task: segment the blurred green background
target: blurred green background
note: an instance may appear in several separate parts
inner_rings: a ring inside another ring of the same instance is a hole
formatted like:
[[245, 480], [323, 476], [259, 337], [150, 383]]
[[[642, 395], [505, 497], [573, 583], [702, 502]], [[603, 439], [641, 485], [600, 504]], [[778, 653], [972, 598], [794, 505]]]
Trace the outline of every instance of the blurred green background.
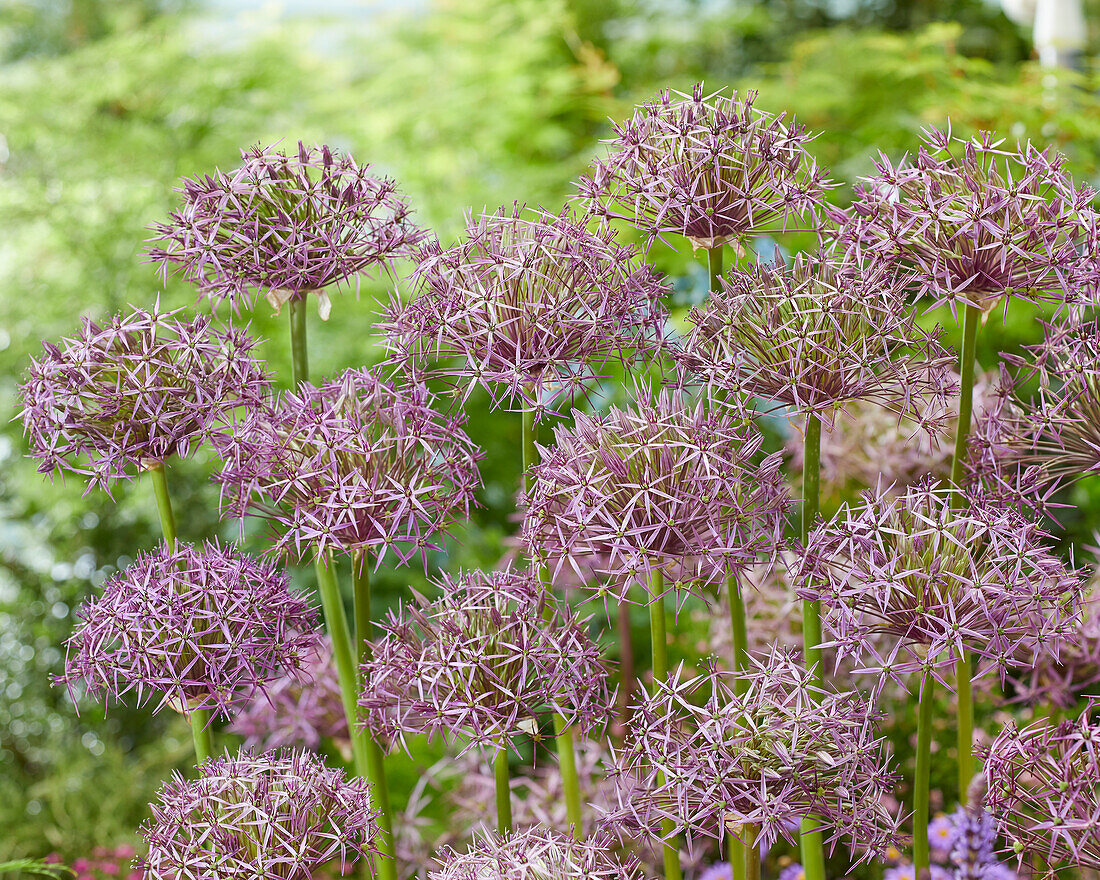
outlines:
[[[986, 0], [512, 0], [363, 3], [346, 0], [235, 3], [230, 0], [6, 0], [0, 4], [0, 410], [0, 743], [0, 859], [58, 851], [68, 859], [131, 839], [158, 781], [189, 758], [189, 730], [177, 720], [135, 709], [74, 706], [48, 679], [60, 670], [74, 607], [100, 582], [159, 536], [153, 501], [144, 484], [122, 486], [112, 502], [72, 481], [48, 483], [25, 457], [14, 390], [39, 342], [74, 331], [81, 315], [103, 316], [135, 303], [193, 307], [194, 292], [176, 281], [163, 288], [142, 255], [148, 226], [171, 210], [178, 178], [236, 164], [240, 148], [262, 143], [328, 142], [398, 179], [420, 218], [447, 243], [460, 230], [464, 211], [520, 201], [557, 209], [617, 118], [662, 87], [689, 90], [692, 83], [760, 90], [758, 107], [791, 113], [820, 134], [812, 149], [840, 182], [839, 202], [879, 149], [895, 157], [914, 147], [921, 126], [951, 122], [958, 134], [989, 127], [1007, 136], [1057, 144], [1082, 182], [1100, 175], [1100, 108], [1090, 74], [1042, 70], [1033, 61], [1028, 35]], [[470, 431], [486, 450], [484, 507], [437, 561], [440, 566], [491, 565], [501, 554], [518, 473], [518, 422], [473, 400]], [[378, 358], [371, 323], [391, 284], [366, 280], [358, 301], [345, 293], [325, 326], [310, 317], [315, 375]], [[201, 455], [177, 467], [171, 478], [184, 536], [237, 535], [237, 526], [218, 523], [216, 491], [206, 478], [215, 463]], [[651, 258], [675, 283], [674, 307], [682, 308], [703, 294], [706, 277], [689, 255], [656, 247]], [[994, 320], [982, 337], [982, 361], [1035, 338], [1034, 312], [1016, 306], [1004, 323]], [[252, 321], [279, 376], [289, 375], [287, 332], [262, 308]], [[1100, 493], [1077, 489], [1078, 511], [1066, 522], [1069, 538], [1087, 537], [1100, 507]], [[390, 603], [417, 574], [386, 572], [379, 582]], [[949, 314], [929, 316], [944, 323], [951, 342], [957, 332]], [[1089, 18], [1100, 21], [1100, 0], [1089, 0]]]

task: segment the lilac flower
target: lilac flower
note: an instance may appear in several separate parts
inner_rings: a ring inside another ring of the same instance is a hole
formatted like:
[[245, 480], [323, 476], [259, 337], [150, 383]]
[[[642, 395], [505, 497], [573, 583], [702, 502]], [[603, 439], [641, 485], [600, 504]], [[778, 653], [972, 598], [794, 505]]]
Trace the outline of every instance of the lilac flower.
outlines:
[[[732, 867], [728, 862], [718, 862], [708, 868], [697, 876], [697, 880], [733, 880]], [[796, 878], [786, 877], [781, 871], [780, 880], [804, 880], [804, 878]]]
[[269, 147], [242, 151], [242, 165], [236, 169], [182, 182], [183, 205], [168, 221], [153, 228], [165, 245], [149, 252], [165, 280], [171, 268], [179, 271], [215, 304], [227, 298], [234, 310], [252, 305], [254, 293], [262, 292], [277, 312], [288, 301], [301, 301], [316, 293], [322, 319], [327, 319], [332, 306], [325, 289], [408, 253], [426, 234], [409, 220], [409, 207], [397, 193], [394, 181], [373, 176], [370, 166], [359, 167], [351, 156], [335, 154], [328, 145], [307, 149], [300, 141], [297, 156], [288, 157]]
[[[911, 863], [902, 863], [887, 869], [883, 873], [883, 880], [918, 880], [914, 867]], [[946, 869], [938, 865], [931, 865], [929, 870], [930, 880], [952, 880], [951, 875]]]
[[998, 880], [998, 869], [1004, 867], [995, 859], [994, 850], [997, 834], [996, 822], [982, 803], [961, 806], [951, 818], [953, 829], [950, 859], [955, 868], [955, 880]]
[[616, 762], [617, 774], [629, 784], [615, 808], [605, 818], [605, 823], [623, 830], [635, 827], [655, 832], [661, 820], [671, 820], [673, 834], [684, 833], [689, 843], [700, 836], [721, 840], [727, 833], [741, 835], [743, 826], [754, 826], [759, 844], [768, 848], [780, 837], [794, 843], [798, 836], [791, 819], [811, 815], [819, 817], [826, 846], [833, 849], [843, 841], [861, 862], [880, 854], [898, 838], [898, 818], [890, 816], [882, 802], [898, 779], [887, 767], [884, 741], [874, 734], [875, 717], [863, 701], [851, 693], [837, 693], [818, 688], [797, 657], [776, 652], [764, 658], [752, 657], [753, 668], [739, 677], [748, 684], [744, 695], [737, 695], [734, 674], [715, 671], [681, 681], [655, 681], [652, 693], [641, 699]]
[[953, 817], [949, 815], [938, 815], [928, 823], [927, 832], [931, 856], [934, 861], [941, 862], [945, 861], [951, 853], [955, 835], [955, 822]]
[[781, 456], [769, 455], [757, 464], [763, 439], [743, 415], [720, 403], [690, 402], [680, 394], [663, 391], [656, 395], [641, 391], [633, 410], [612, 409], [603, 417], [574, 411], [574, 427], [555, 426], [556, 446], [542, 450], [542, 463], [535, 468], [521, 537], [534, 554], [552, 566], [555, 579], [564, 567], [584, 579], [583, 565], [589, 565], [597, 575], [612, 580], [610, 591], [625, 600], [632, 581], [641, 581], [653, 568], [669, 569], [676, 581], [672, 589], [692, 588], [696, 582], [708, 583], [757, 561], [759, 554], [772, 552], [779, 544], [788, 503], [779, 472]]
[[[1079, 615], [1081, 579], [1042, 543], [1045, 534], [1016, 512], [971, 498], [962, 509], [951, 509], [949, 490], [926, 484], [911, 487], [899, 496], [881, 488], [864, 493], [862, 504], [844, 505], [830, 522], [822, 523], [811, 532], [797, 578], [801, 597], [821, 600], [828, 645], [858, 657], [870, 655], [866, 670], [904, 686], [904, 676], [919, 671], [943, 681], [943, 671], [967, 650], [978, 656], [976, 679], [996, 668], [1003, 676], [1020, 656], [1035, 657], [1041, 650], [1057, 655], [1059, 643], [1071, 635]], [[881, 651], [871, 635], [881, 633], [896, 637], [888, 651]]]
[[782, 869], [779, 875], [779, 880], [806, 880], [805, 870], [800, 863], [794, 862]]
[[188, 780], [178, 773], [162, 785], [150, 819], [141, 830], [149, 849], [141, 864], [147, 876], [156, 880], [194, 880], [216, 877], [220, 880], [273, 880], [311, 877], [317, 868], [337, 858], [346, 864], [370, 855], [378, 829], [368, 784], [360, 778], [347, 779], [342, 771], [327, 769], [318, 755], [289, 750], [259, 754], [244, 749], [236, 756], [211, 759], [200, 766], [198, 779]]
[[372, 657], [363, 663], [360, 704], [370, 729], [399, 739], [408, 733], [466, 739], [469, 744], [496, 748], [505, 745], [514, 747], [520, 738], [538, 738], [538, 718], [554, 711], [582, 733], [604, 726], [611, 712], [605, 669], [598, 646], [588, 637], [582, 624], [566, 608], [556, 605], [533, 572], [505, 571], [488, 572], [470, 571], [454, 579], [445, 575], [438, 583], [443, 595], [433, 603], [421, 598], [388, 617], [382, 628], [387, 634], [374, 645]]
[[234, 516], [259, 515], [277, 527], [276, 552], [287, 553], [293, 548], [299, 556], [315, 546], [317, 552], [370, 550], [378, 553], [378, 562], [391, 551], [402, 564], [419, 555], [426, 565], [427, 551], [438, 547], [432, 536], [446, 529], [456, 518], [467, 516], [480, 481], [475, 464], [480, 455], [462, 429], [462, 418], [437, 411], [424, 385], [391, 386], [365, 368], [349, 370], [319, 388], [306, 384], [280, 398], [268, 408], [255, 409], [218, 444], [225, 465], [216, 480], [221, 483], [223, 510]]
[[200, 547], [180, 543], [174, 551], [165, 543], [155, 551], [139, 554], [132, 564], [106, 582], [101, 595], [88, 601], [78, 612], [79, 624], [69, 640], [64, 680], [70, 686], [83, 681], [90, 694], [107, 693], [117, 699], [134, 690], [140, 705], [159, 692], [158, 710], [167, 704], [178, 711], [211, 710], [226, 714], [282, 675], [299, 669], [305, 657], [317, 647], [316, 615], [306, 602], [290, 594], [287, 577], [271, 564], [210, 541]]
[[946, 396], [956, 388], [950, 366], [954, 359], [933, 336], [917, 328], [892, 269], [880, 262], [844, 262], [828, 256], [799, 254], [791, 266], [758, 264], [747, 270], [734, 269], [703, 306], [690, 312], [691, 328], [676, 355], [688, 375], [730, 392], [764, 398], [803, 414], [814, 414], [830, 427], [837, 412], [853, 401], [869, 401], [921, 424], [934, 426], [945, 412]]
[[687, 237], [695, 248], [711, 248], [728, 243], [742, 249], [747, 236], [779, 225], [785, 230], [793, 219], [798, 227], [817, 227], [819, 210], [829, 183], [806, 147], [812, 138], [802, 126], [788, 124], [783, 115], [774, 116], [754, 108], [755, 94], [722, 96], [721, 91], [704, 96], [702, 83], [694, 85], [691, 96], [665, 90], [654, 101], [638, 108], [631, 120], [615, 127], [616, 136], [608, 142], [611, 152], [605, 160], [595, 162], [590, 173], [579, 182], [579, 196], [604, 223], [621, 218], [649, 235], [649, 243], [670, 233]]
[[407, 305], [395, 301], [381, 323], [396, 361], [418, 364], [430, 356], [447, 361], [440, 369], [469, 395], [479, 385], [498, 403], [539, 413], [557, 398], [575, 396], [613, 359], [628, 363], [662, 343], [666, 316], [659, 299], [667, 290], [650, 267], [635, 260], [631, 248], [618, 245], [612, 232], [594, 233], [564, 211], [559, 216], [525, 211], [518, 205], [468, 219], [464, 241], [446, 251], [436, 242], [421, 249], [413, 277], [420, 291]]
[[60, 347], [46, 341], [41, 359], [32, 360], [27, 381], [21, 387], [24, 428], [42, 474], [62, 469], [89, 477], [89, 489], [99, 486], [110, 492], [111, 482], [135, 477], [134, 472], [175, 455], [186, 456], [226, 419], [235, 406], [254, 406], [267, 394], [267, 375], [252, 355], [257, 341], [235, 328], [216, 329], [208, 316], [184, 321], [156, 306], [151, 312], [140, 309], [113, 318], [103, 327], [86, 318], [78, 336], [65, 339]]

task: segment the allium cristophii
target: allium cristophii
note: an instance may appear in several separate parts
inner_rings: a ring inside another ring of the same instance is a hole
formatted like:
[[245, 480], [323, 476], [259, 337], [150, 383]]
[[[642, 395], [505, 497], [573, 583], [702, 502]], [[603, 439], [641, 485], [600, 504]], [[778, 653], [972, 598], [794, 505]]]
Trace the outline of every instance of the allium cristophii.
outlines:
[[496, 403], [539, 413], [559, 398], [577, 396], [613, 359], [625, 363], [652, 352], [664, 339], [666, 315], [659, 299], [667, 290], [650, 266], [635, 260], [632, 248], [616, 243], [614, 232], [592, 232], [566, 211], [556, 216], [537, 211], [527, 211], [518, 204], [468, 219], [463, 241], [445, 250], [436, 241], [420, 249], [413, 277], [418, 291], [409, 303], [394, 302], [379, 326], [385, 332], [396, 361], [419, 364], [430, 358], [445, 361], [439, 369], [467, 396], [477, 387], [484, 387]]
[[463, 418], [436, 410], [427, 388], [418, 384], [392, 385], [365, 368], [351, 369], [317, 388], [307, 383], [275, 400], [269, 407], [255, 408], [217, 443], [225, 465], [215, 479], [221, 484], [223, 509], [232, 516], [258, 515], [276, 526], [275, 551], [281, 552], [371, 551], [379, 561], [391, 551], [402, 564], [418, 556], [426, 563], [428, 550], [436, 548], [436, 535], [469, 513], [480, 478], [475, 464], [481, 455], [461, 428]]
[[79, 622], [69, 640], [64, 680], [70, 687], [82, 682], [91, 694], [107, 693], [116, 699], [135, 691], [140, 705], [158, 695], [157, 711], [167, 704], [178, 711], [209, 710], [226, 715], [286, 673], [296, 671], [317, 646], [316, 614], [308, 604], [290, 592], [287, 576], [268, 562], [241, 554], [230, 547], [210, 542], [199, 546], [180, 543], [174, 550], [164, 543], [155, 551], [139, 553], [132, 564], [106, 581], [101, 595], [88, 601], [78, 612]]
[[[827, 645], [838, 648], [838, 655], [862, 656], [866, 670], [905, 686], [905, 677], [918, 671], [944, 681], [943, 672], [968, 650], [978, 658], [975, 679], [995, 669], [1003, 677], [1022, 655], [1035, 659], [1041, 652], [1057, 656], [1061, 642], [1072, 637], [1080, 616], [1081, 578], [1042, 543], [1046, 534], [1015, 511], [971, 497], [962, 508], [951, 508], [951, 491], [927, 482], [910, 488], [899, 495], [883, 487], [865, 492], [861, 503], [844, 505], [830, 521], [819, 524], [810, 534], [796, 579], [802, 597], [821, 601]], [[880, 644], [874, 635], [885, 634], [896, 638]]]
[[633, 407], [595, 416], [575, 410], [573, 427], [555, 426], [555, 447], [541, 449], [542, 461], [532, 469], [533, 486], [527, 499], [522, 538], [535, 556], [550, 566], [555, 577], [565, 569], [584, 582], [588, 570], [610, 582], [606, 592], [625, 600], [633, 582], [644, 582], [651, 571], [660, 568], [672, 576], [671, 590], [693, 589], [758, 561], [760, 554], [772, 554], [780, 543], [789, 502], [779, 473], [781, 455], [761, 456], [762, 437], [740, 411], [719, 402], [691, 401], [680, 393], [664, 390], [655, 394], [639, 389]]
[[672, 233], [688, 238], [694, 247], [712, 248], [728, 243], [743, 249], [747, 236], [776, 227], [816, 228], [828, 181], [806, 148], [812, 137], [805, 128], [754, 108], [756, 93], [723, 95], [720, 91], [706, 96], [701, 83], [694, 85], [691, 95], [665, 90], [655, 100], [638, 108], [631, 119], [615, 126], [615, 137], [607, 141], [611, 154], [596, 162], [579, 184], [579, 196], [603, 222], [621, 218], [649, 235], [649, 244]]
[[536, 826], [502, 836], [490, 832], [475, 840], [465, 853], [444, 849], [442, 868], [429, 874], [430, 880], [641, 880], [642, 875], [635, 861], [611, 855], [614, 843], [602, 833], [580, 840], [546, 827]]
[[1088, 187], [1077, 187], [1065, 168], [1065, 159], [1048, 148], [1041, 151], [1027, 143], [1009, 149], [990, 131], [968, 140], [931, 128], [924, 131], [923, 144], [915, 158], [894, 164], [882, 153], [876, 163], [876, 173], [856, 188], [856, 198], [848, 212], [837, 212], [836, 218], [845, 225], [839, 240], [847, 247], [857, 242], [864, 250], [898, 260], [915, 270], [920, 293], [930, 293], [937, 303], [970, 303], [987, 314], [1008, 297], [1051, 302], [1074, 301], [1078, 287], [1095, 283], [1098, 272], [1085, 247], [1097, 218], [1089, 205], [1095, 193]]
[[444, 575], [437, 585], [443, 593], [434, 603], [421, 598], [391, 614], [381, 628], [386, 634], [375, 642], [371, 658], [363, 663], [359, 704], [370, 729], [400, 739], [409, 734], [441, 735], [465, 745], [495, 748], [538, 736], [538, 719], [554, 712], [582, 733], [601, 727], [611, 714], [606, 672], [599, 647], [589, 638], [581, 622], [566, 608], [556, 605], [533, 572], [504, 570], [491, 572], [469, 571], [454, 578]]
[[268, 377], [252, 355], [257, 342], [240, 329], [216, 327], [208, 316], [183, 320], [176, 311], [162, 312], [157, 305], [150, 311], [139, 309], [113, 317], [102, 326], [86, 318], [79, 334], [63, 340], [60, 346], [44, 341], [44, 354], [31, 362], [27, 380], [21, 387], [23, 425], [42, 474], [64, 469], [89, 477], [89, 486], [108, 490], [114, 481], [133, 478], [138, 470], [176, 455], [185, 456], [222, 424], [235, 407], [257, 405], [267, 393]]
[[165, 279], [174, 268], [198, 286], [200, 293], [216, 304], [227, 298], [235, 311], [252, 305], [255, 293], [263, 293], [277, 312], [288, 301], [300, 301], [316, 293], [322, 319], [328, 318], [331, 305], [326, 288], [344, 283], [375, 266], [408, 254], [426, 233], [410, 221], [408, 204], [398, 195], [394, 181], [373, 175], [371, 166], [359, 166], [350, 155], [337, 153], [327, 146], [307, 148], [300, 142], [297, 154], [289, 157], [270, 147], [242, 151], [242, 164], [234, 170], [182, 181], [183, 206], [153, 230], [164, 244], [148, 251]]
[[301, 880], [334, 859], [349, 864], [372, 853], [377, 826], [368, 783], [360, 778], [346, 778], [343, 771], [326, 769], [321, 758], [311, 752], [287, 750], [257, 754], [248, 750], [202, 763], [197, 779], [186, 779], [178, 772], [161, 786], [150, 820], [141, 829], [149, 851], [141, 862], [148, 878], [164, 880]]
[[790, 266], [762, 264], [731, 271], [704, 306], [694, 309], [689, 316], [691, 327], [675, 355], [688, 375], [724, 390], [769, 400], [803, 414], [812, 414], [831, 426], [837, 412], [853, 401], [871, 402], [924, 425], [935, 425], [944, 413], [946, 395], [954, 390], [953, 357], [932, 336], [917, 328], [892, 269], [881, 261], [857, 262], [820, 254], [799, 254]]
[[[800, 817], [818, 816], [827, 849], [846, 844], [856, 861], [872, 860], [898, 841], [898, 821], [883, 804], [898, 778], [890, 771], [884, 741], [875, 734], [876, 717], [858, 696], [819, 688], [797, 657], [774, 651], [768, 656], [751, 655], [749, 669], [741, 674], [713, 671], [695, 677], [655, 682], [651, 693], [641, 699], [615, 762], [618, 778], [627, 784], [615, 807], [603, 818], [606, 825], [620, 829], [656, 830], [661, 820], [671, 820], [673, 831], [695, 839], [721, 840], [728, 832], [741, 837], [747, 825], [755, 828], [755, 843], [765, 849], [781, 837], [796, 844]], [[736, 692], [738, 679], [747, 686], [743, 695]]]

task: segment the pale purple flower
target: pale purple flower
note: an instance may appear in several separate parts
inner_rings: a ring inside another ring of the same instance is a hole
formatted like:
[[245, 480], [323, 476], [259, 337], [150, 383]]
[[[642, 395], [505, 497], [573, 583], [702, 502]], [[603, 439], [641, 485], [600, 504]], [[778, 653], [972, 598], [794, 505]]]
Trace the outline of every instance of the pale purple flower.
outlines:
[[177, 772], [161, 786], [150, 818], [140, 830], [149, 848], [140, 866], [154, 880], [300, 880], [337, 858], [346, 865], [371, 855], [378, 830], [368, 782], [325, 767], [320, 757], [309, 752], [286, 750], [257, 754], [249, 750], [200, 764], [197, 779], [187, 779]]
[[475, 464], [481, 455], [461, 428], [463, 417], [436, 410], [428, 390], [420, 384], [392, 385], [365, 368], [349, 370], [318, 388], [306, 383], [264, 407], [254, 409], [217, 443], [225, 465], [215, 479], [221, 484], [223, 511], [234, 516], [258, 515], [276, 526], [275, 551], [282, 553], [371, 551], [379, 563], [391, 551], [400, 564], [419, 556], [426, 566], [428, 550], [438, 548], [438, 536], [470, 511], [480, 480]]
[[232, 708], [265, 691], [268, 683], [298, 669], [319, 642], [315, 610], [290, 592], [287, 576], [271, 564], [210, 541], [200, 547], [181, 543], [173, 550], [165, 543], [153, 552], [139, 553], [131, 565], [105, 582], [101, 595], [86, 602], [78, 612], [79, 623], [69, 640], [65, 672], [61, 679], [71, 687], [82, 682], [91, 694], [107, 693], [118, 700], [133, 690], [139, 704], [159, 696], [156, 711], [168, 704], [177, 711], [208, 710], [229, 716]]
[[238, 328], [218, 328], [208, 316], [181, 320], [177, 311], [163, 312], [155, 305], [151, 312], [141, 309], [115, 316], [102, 326], [86, 318], [78, 335], [63, 340], [60, 346], [44, 341], [44, 355], [31, 363], [27, 380], [20, 388], [24, 429], [41, 473], [65, 470], [89, 477], [89, 489], [97, 486], [109, 491], [113, 481], [134, 478], [135, 472], [175, 455], [186, 456], [223, 424], [235, 407], [257, 405], [267, 394], [268, 378], [253, 354], [257, 341]]
[[234, 310], [252, 306], [256, 292], [264, 294], [277, 312], [286, 301], [300, 301], [316, 293], [322, 319], [327, 319], [331, 307], [326, 287], [348, 283], [353, 277], [408, 253], [426, 234], [410, 220], [408, 204], [398, 195], [394, 181], [373, 175], [371, 166], [359, 166], [349, 154], [337, 154], [328, 146], [306, 148], [300, 141], [297, 155], [287, 156], [270, 147], [242, 151], [242, 164], [234, 170], [182, 181], [183, 206], [153, 230], [165, 245], [148, 251], [164, 279], [175, 268], [215, 305], [227, 298]]
[[[882, 880], [918, 880], [914, 867], [911, 863], [901, 863], [884, 871]], [[940, 865], [931, 865], [929, 871], [930, 880], [952, 880], [951, 873]]]
[[800, 863], [794, 862], [781, 870], [779, 876], [779, 880], [806, 880], [805, 870]]
[[571, 398], [584, 391], [613, 360], [626, 364], [654, 351], [662, 342], [667, 318], [659, 299], [667, 290], [651, 267], [635, 259], [632, 248], [617, 243], [613, 232], [592, 232], [566, 211], [556, 216], [537, 211], [526, 211], [518, 204], [468, 219], [463, 241], [446, 250], [436, 241], [419, 250], [413, 279], [418, 289], [410, 303], [394, 302], [380, 324], [396, 361], [419, 365], [430, 359], [442, 361], [438, 368], [466, 398], [478, 386], [486, 389], [496, 404], [540, 413], [560, 397]]
[[1000, 872], [1007, 867], [998, 862], [994, 854], [998, 829], [994, 818], [984, 807], [983, 802], [970, 802], [961, 807], [950, 817], [953, 831], [949, 856], [954, 869], [954, 880], [999, 880]]
[[[702, 872], [697, 875], [697, 880], [733, 880], [732, 869], [731, 865], [727, 862], [719, 862], [712, 865]], [[786, 877], [781, 871], [780, 880], [804, 880], [804, 878], [796, 878]]]
[[949, 857], [954, 842], [955, 832], [955, 825], [954, 818], [950, 815], [938, 815], [929, 822], [927, 828], [928, 841], [932, 859], [938, 862], [943, 862]]

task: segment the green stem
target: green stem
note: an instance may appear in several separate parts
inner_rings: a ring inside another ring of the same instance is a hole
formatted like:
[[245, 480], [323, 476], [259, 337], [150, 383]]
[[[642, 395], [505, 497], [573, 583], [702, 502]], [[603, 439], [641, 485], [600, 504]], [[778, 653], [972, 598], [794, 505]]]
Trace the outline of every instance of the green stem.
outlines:
[[974, 774], [973, 741], [974, 715], [974, 704], [972, 688], [972, 662], [971, 653], [964, 649], [962, 655], [955, 660], [957, 711], [958, 716], [957, 725], [958, 770], [959, 796], [960, 802], [965, 800], [967, 790]]
[[759, 849], [756, 844], [756, 829], [752, 826], [747, 826], [744, 831], [745, 839], [744, 845], [745, 853], [745, 870], [746, 880], [760, 880], [761, 860]]
[[921, 878], [922, 872], [930, 869], [930, 850], [928, 836], [931, 748], [931, 733], [934, 692], [934, 678], [930, 675], [925, 675], [922, 682], [918, 705], [918, 718], [914, 788], [913, 851], [914, 877]]
[[307, 344], [307, 298], [291, 298], [287, 303], [289, 316], [291, 351], [292, 377], [295, 387], [309, 381], [308, 355]]
[[[662, 571], [656, 568], [650, 573], [648, 602], [650, 613], [650, 620], [654, 690], [657, 684], [668, 680], [667, 635]], [[677, 839], [672, 834], [674, 825], [671, 819], [662, 818], [661, 824], [663, 843], [664, 880], [681, 880], [681, 872]], [[662, 772], [658, 777], [658, 786], [664, 785], [664, 776]]]
[[205, 761], [213, 754], [212, 731], [210, 727], [209, 711], [204, 709], [192, 709], [189, 713], [197, 765], [201, 765]]
[[507, 749], [501, 744], [494, 759], [494, 768], [497, 820], [498, 831], [502, 836], [513, 830], [510, 791], [510, 778]]
[[721, 245], [707, 249], [707, 258], [709, 277], [709, 289], [711, 293], [719, 292], [720, 288], [719, 280], [722, 275], [722, 269], [723, 257], [722, 253], [723, 247]]
[[747, 683], [743, 675], [747, 667], [747, 616], [737, 574], [732, 572], [727, 579], [727, 585], [732, 637], [732, 653], [733, 669], [737, 674], [735, 680], [735, 692], [740, 695], [744, 694], [747, 689]]
[[737, 836], [731, 832], [727, 834], [728, 860], [731, 868], [732, 880], [747, 880], [746, 874], [747, 858], [745, 843]]

